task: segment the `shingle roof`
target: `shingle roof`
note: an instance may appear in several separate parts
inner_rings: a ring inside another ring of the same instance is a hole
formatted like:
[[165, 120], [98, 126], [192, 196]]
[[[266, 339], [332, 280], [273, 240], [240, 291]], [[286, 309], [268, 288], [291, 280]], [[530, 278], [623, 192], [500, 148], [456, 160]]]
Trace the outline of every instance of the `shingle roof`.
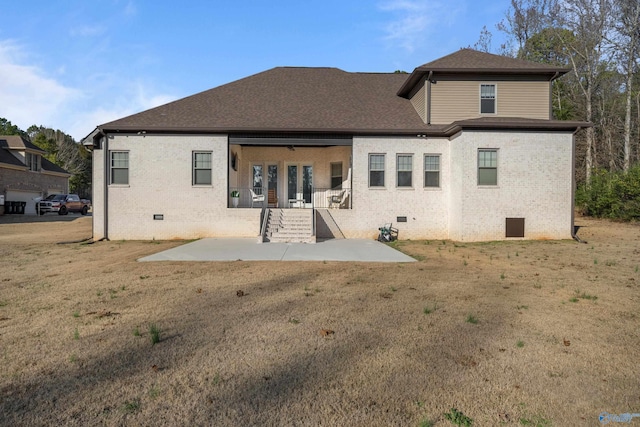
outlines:
[[312, 68], [278, 67], [168, 104], [99, 126], [102, 131], [219, 131], [223, 132], [272, 131], [372, 132], [386, 130], [409, 131], [413, 129], [424, 129], [425, 125], [410, 103], [395, 94], [407, 76], [402, 74], [350, 73], [334, 68]]
[[[42, 155], [46, 154], [46, 152], [27, 140], [19, 136], [12, 135], [10, 136], [0, 136], [0, 163], [10, 164], [9, 165], [26, 167], [26, 165], [13, 155], [9, 150], [23, 150], [27, 149]], [[71, 175], [70, 173], [61, 167], [51, 162], [45, 158], [41, 156], [41, 168], [45, 171], [60, 173]]]
[[[462, 50], [418, 67], [411, 75], [391, 73], [351, 73], [335, 68], [278, 67], [136, 114], [98, 126], [97, 130], [108, 133], [125, 132], [249, 133], [253, 132], [268, 133], [294, 132], [360, 134], [421, 134], [444, 135], [456, 127], [451, 125], [426, 125], [405, 96], [424, 74], [432, 70], [454, 72], [539, 74], [551, 79], [567, 71], [566, 69], [484, 53], [468, 49]], [[475, 126], [473, 122], [465, 121], [466, 125]]]
[[421, 78], [431, 72], [436, 73], [489, 74], [527, 74], [546, 75], [549, 80], [569, 72], [570, 69], [492, 54], [466, 48], [417, 67], [404, 83], [398, 92], [399, 96], [406, 97]]
[[22, 150], [26, 149], [37, 152], [41, 154], [46, 154], [46, 152], [29, 141], [18, 135], [5, 135], [7, 136], [0, 135], [0, 140], [4, 141], [7, 147], [11, 149], [15, 149]]

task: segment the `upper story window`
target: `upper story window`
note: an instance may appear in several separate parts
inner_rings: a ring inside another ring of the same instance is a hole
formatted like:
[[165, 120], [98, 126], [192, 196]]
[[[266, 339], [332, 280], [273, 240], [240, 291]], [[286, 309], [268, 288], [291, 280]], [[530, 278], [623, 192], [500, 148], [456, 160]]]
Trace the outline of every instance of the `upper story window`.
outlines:
[[128, 185], [129, 183], [128, 175], [129, 169], [129, 151], [111, 151], [110, 154], [110, 183], [117, 185]]
[[212, 185], [212, 162], [211, 158], [212, 154], [211, 152], [193, 152], [193, 185]]
[[369, 187], [384, 187], [385, 183], [384, 175], [385, 173], [385, 154], [369, 154]]
[[36, 154], [28, 153], [25, 154], [25, 159], [26, 165], [30, 171], [40, 171], [41, 169], [41, 156]]
[[497, 155], [498, 151], [495, 149], [480, 149], [478, 152], [478, 185], [497, 186]]
[[397, 187], [412, 187], [412, 162], [413, 156], [410, 154], [397, 154]]
[[440, 187], [440, 155], [424, 155], [424, 187]]
[[496, 84], [480, 84], [480, 114], [496, 114]]

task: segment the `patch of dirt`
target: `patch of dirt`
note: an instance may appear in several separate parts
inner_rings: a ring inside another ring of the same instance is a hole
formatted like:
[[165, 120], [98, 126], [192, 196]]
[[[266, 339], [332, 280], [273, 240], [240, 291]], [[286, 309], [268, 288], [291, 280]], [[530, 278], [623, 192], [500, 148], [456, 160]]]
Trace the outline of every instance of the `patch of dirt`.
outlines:
[[72, 216], [40, 219], [0, 217], [0, 425], [417, 425], [426, 419], [438, 425], [450, 425], [443, 415], [455, 408], [480, 426], [533, 422], [539, 425], [596, 425], [598, 414], [636, 412], [640, 404], [640, 226], [578, 217], [583, 244], [572, 241], [519, 241], [480, 243], [441, 241], [400, 241], [394, 246], [421, 261], [408, 264], [317, 262], [136, 262], [138, 258], [176, 246], [181, 242], [115, 241], [57, 244], [91, 237], [91, 217]]

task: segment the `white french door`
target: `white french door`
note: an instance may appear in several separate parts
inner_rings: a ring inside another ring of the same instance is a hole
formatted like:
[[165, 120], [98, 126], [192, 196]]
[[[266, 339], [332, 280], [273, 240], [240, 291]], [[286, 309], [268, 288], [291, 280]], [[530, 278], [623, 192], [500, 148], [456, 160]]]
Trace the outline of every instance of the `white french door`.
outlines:
[[313, 166], [309, 164], [287, 164], [287, 196], [290, 206], [304, 207], [308, 208], [312, 207], [313, 187]]

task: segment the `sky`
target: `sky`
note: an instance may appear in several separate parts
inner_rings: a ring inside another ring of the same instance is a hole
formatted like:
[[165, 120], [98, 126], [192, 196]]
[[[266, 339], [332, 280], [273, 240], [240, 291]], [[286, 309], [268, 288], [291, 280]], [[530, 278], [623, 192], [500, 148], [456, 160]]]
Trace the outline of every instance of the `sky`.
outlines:
[[25, 130], [33, 124], [62, 130], [79, 141], [99, 125], [279, 66], [335, 67], [352, 72], [376, 72], [411, 71], [418, 66], [476, 43], [484, 25], [494, 34], [493, 47], [501, 36], [494, 26], [505, 16], [511, 0], [325, 0], [321, 1], [291, 0], [256, 0], [234, 1], [212, 0], [155, 1], [131, 0], [35, 0], [7, 1], [0, 8], [0, 116]]

